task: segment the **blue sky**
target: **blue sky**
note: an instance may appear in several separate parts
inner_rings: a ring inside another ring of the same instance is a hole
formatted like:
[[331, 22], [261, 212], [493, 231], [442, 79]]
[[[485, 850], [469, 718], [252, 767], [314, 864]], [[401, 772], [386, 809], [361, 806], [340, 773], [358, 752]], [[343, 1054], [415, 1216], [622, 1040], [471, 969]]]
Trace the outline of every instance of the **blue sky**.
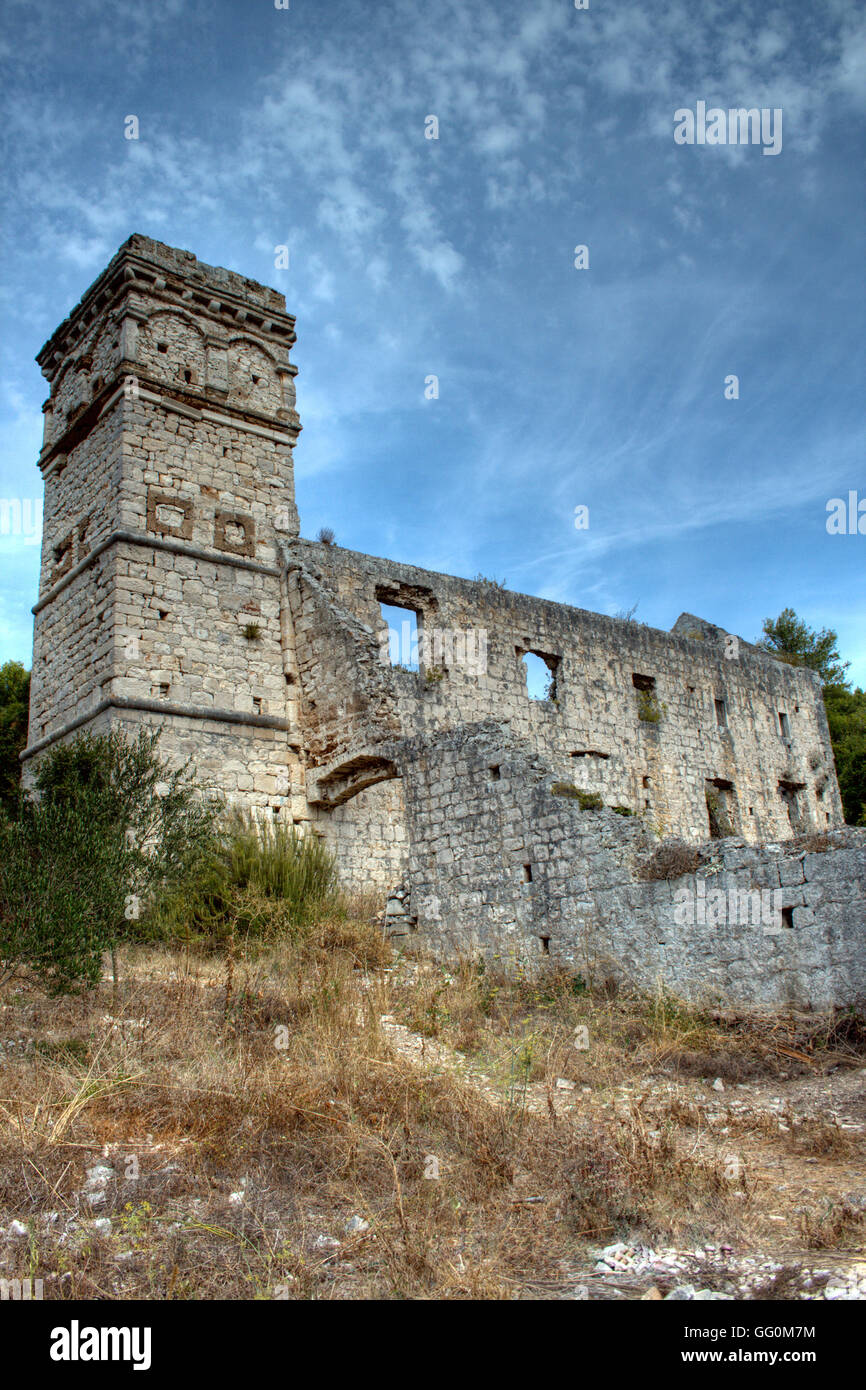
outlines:
[[[865, 489], [863, 108], [866, 103], [866, 13], [852, 0], [792, 5], [594, 0], [580, 12], [570, 0], [366, 0], [292, 0], [288, 11], [267, 0], [154, 0], [121, 8], [96, 0], [7, 0], [3, 60], [1, 498], [37, 498], [44, 384], [32, 357], [130, 232], [142, 232], [282, 289], [297, 320], [298, 406], [304, 428], [295, 455], [303, 534], [331, 525], [340, 544], [455, 574], [495, 576], [514, 588], [611, 614], [638, 604], [636, 618], [666, 629], [687, 609], [751, 640], [787, 604], [814, 627], [834, 626], [856, 681], [866, 683], [866, 536], [826, 534], [827, 500]], [[707, 106], [782, 108], [782, 152], [768, 157], [759, 145], [676, 145], [674, 111]], [[0, 536], [0, 658], [29, 661], [39, 548], [27, 536]], [[289, 245], [290, 269], [275, 270], [275, 246]], [[140, 139], [124, 139], [126, 115], [139, 116]], [[575, 246], [589, 246], [589, 269], [574, 269]], [[589, 529], [574, 528], [575, 506], [589, 507]], [[739, 377], [739, 400], [724, 399], [728, 375]], [[439, 140], [425, 139], [427, 116], [439, 119]], [[439, 399], [425, 399], [425, 379], [436, 375]]]

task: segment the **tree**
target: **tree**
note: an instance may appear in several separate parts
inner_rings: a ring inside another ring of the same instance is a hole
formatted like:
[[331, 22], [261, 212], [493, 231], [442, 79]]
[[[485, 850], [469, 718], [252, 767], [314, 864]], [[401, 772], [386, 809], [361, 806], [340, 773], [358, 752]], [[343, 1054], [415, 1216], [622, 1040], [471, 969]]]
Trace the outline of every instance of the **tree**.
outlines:
[[845, 674], [851, 662], [842, 663], [837, 648], [838, 637], [835, 631], [825, 628], [818, 632], [799, 619], [792, 608], [785, 608], [776, 620], [765, 618], [763, 625], [763, 635], [756, 645], [782, 661], [795, 666], [806, 666], [818, 672], [825, 686], [832, 685], [848, 686]]
[[852, 690], [840, 685], [824, 687], [824, 699], [846, 821], [850, 824], [866, 825], [866, 691], [856, 688]]
[[20, 766], [19, 755], [26, 745], [28, 730], [30, 675], [20, 663], [10, 661], [0, 667], [0, 805], [10, 811], [17, 801], [20, 779]]
[[851, 662], [842, 662], [837, 646], [837, 633], [830, 629], [813, 630], [790, 608], [785, 608], [777, 619], [764, 619], [762, 637], [756, 645], [787, 664], [810, 667], [822, 678], [824, 699], [845, 818], [848, 824], [866, 825], [866, 692], [858, 688], [853, 689], [845, 674]]
[[124, 913], [124, 858], [115, 840], [105, 840], [100, 824], [83, 802], [69, 808], [32, 800], [23, 800], [16, 819], [0, 818], [0, 982], [6, 982], [27, 966], [51, 995], [99, 983], [104, 952], [113, 948]]
[[40, 761], [35, 773], [36, 796], [20, 795], [15, 818], [0, 814], [0, 981], [28, 966], [51, 994], [97, 984], [105, 951], [111, 953], [116, 972], [116, 947], [146, 930], [148, 910], [176, 888], [217, 845], [217, 802], [198, 793], [188, 764], [174, 770], [155, 753], [160, 731], [140, 729], [136, 740], [128, 743], [118, 728], [103, 736], [84, 735], [50, 750]]

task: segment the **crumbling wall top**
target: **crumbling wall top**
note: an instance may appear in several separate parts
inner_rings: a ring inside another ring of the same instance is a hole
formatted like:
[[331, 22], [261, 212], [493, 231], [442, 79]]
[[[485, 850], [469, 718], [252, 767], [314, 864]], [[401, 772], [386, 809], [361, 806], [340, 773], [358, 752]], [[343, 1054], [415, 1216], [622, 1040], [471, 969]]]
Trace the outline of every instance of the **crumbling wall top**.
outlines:
[[293, 344], [295, 319], [286, 312], [284, 294], [236, 272], [199, 261], [193, 253], [171, 247], [140, 234], [133, 234], [118, 250], [107, 267], [87, 289], [76, 306], [41, 348], [35, 359], [50, 380], [53, 371], [99, 315], [109, 309], [130, 286], [146, 287], [159, 294], [195, 301], [217, 316], [254, 323], [267, 334], [275, 334]]

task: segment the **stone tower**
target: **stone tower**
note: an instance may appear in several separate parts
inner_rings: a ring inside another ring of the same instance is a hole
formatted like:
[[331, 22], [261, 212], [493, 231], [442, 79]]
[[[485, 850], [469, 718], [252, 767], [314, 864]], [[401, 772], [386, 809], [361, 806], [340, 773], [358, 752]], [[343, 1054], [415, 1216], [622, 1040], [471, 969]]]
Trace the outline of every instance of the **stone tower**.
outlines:
[[36, 614], [29, 742], [24, 761], [76, 730], [104, 731], [112, 722], [163, 724], [162, 753], [174, 759], [192, 754], [201, 777], [216, 776], [223, 790], [277, 814], [305, 816], [297, 727], [296, 662], [277, 539], [298, 536], [291, 453], [301, 427], [295, 409], [294, 323], [281, 294], [232, 272], [202, 264], [192, 255], [134, 234], [37, 356], [50, 388], [40, 461], [45, 487], [41, 578]]

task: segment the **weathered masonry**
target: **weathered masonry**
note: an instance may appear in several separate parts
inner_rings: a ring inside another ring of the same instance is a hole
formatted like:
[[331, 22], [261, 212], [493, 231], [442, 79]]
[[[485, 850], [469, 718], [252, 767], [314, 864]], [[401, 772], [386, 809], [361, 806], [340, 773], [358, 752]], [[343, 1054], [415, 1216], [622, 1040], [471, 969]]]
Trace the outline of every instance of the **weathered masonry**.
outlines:
[[[579, 939], [601, 946], [636, 978], [656, 970], [695, 992], [687, 942], [659, 957], [645, 935], [666, 904], [663, 892], [635, 887], [637, 845], [667, 837], [753, 846], [840, 827], [842, 813], [820, 688], [814, 673], [782, 664], [703, 620], [683, 614], [671, 633], [299, 538], [291, 455], [301, 427], [295, 408], [294, 322], [280, 293], [141, 236], [132, 236], [38, 355], [50, 387], [40, 465], [45, 484], [42, 566], [35, 626], [30, 735], [24, 763], [77, 730], [159, 723], [167, 756], [194, 756], [199, 772], [234, 800], [322, 834], [334, 848], [346, 883], [392, 890], [392, 917], [435, 947], [552, 954], [576, 964]], [[825, 930], [817, 891], [786, 949], [792, 966], [758, 973], [758, 996], [848, 998], [857, 994], [855, 907], [846, 912], [844, 964], [816, 934]], [[631, 892], [637, 927], [629, 950], [611, 926]], [[721, 981], [736, 992], [741, 957], [719, 950]], [[586, 870], [606, 854], [620, 867], [602, 881]], [[526, 671], [534, 661], [545, 679], [542, 689], [529, 689]], [[394, 612], [402, 639], [388, 641], [384, 614]], [[579, 810], [587, 797], [621, 813]], [[846, 873], [862, 863], [846, 841]]]
[[227, 790], [304, 815], [294, 658], [277, 547], [278, 534], [297, 534], [291, 455], [300, 427], [294, 407], [293, 322], [281, 295], [228, 272], [200, 266], [192, 255], [133, 236], [38, 356], [52, 389], [45, 407], [45, 441], [40, 463], [46, 485], [40, 594], [36, 612], [29, 754], [80, 727], [102, 728], [111, 720], [165, 723], [165, 747], [170, 754], [194, 753], [201, 768]]

